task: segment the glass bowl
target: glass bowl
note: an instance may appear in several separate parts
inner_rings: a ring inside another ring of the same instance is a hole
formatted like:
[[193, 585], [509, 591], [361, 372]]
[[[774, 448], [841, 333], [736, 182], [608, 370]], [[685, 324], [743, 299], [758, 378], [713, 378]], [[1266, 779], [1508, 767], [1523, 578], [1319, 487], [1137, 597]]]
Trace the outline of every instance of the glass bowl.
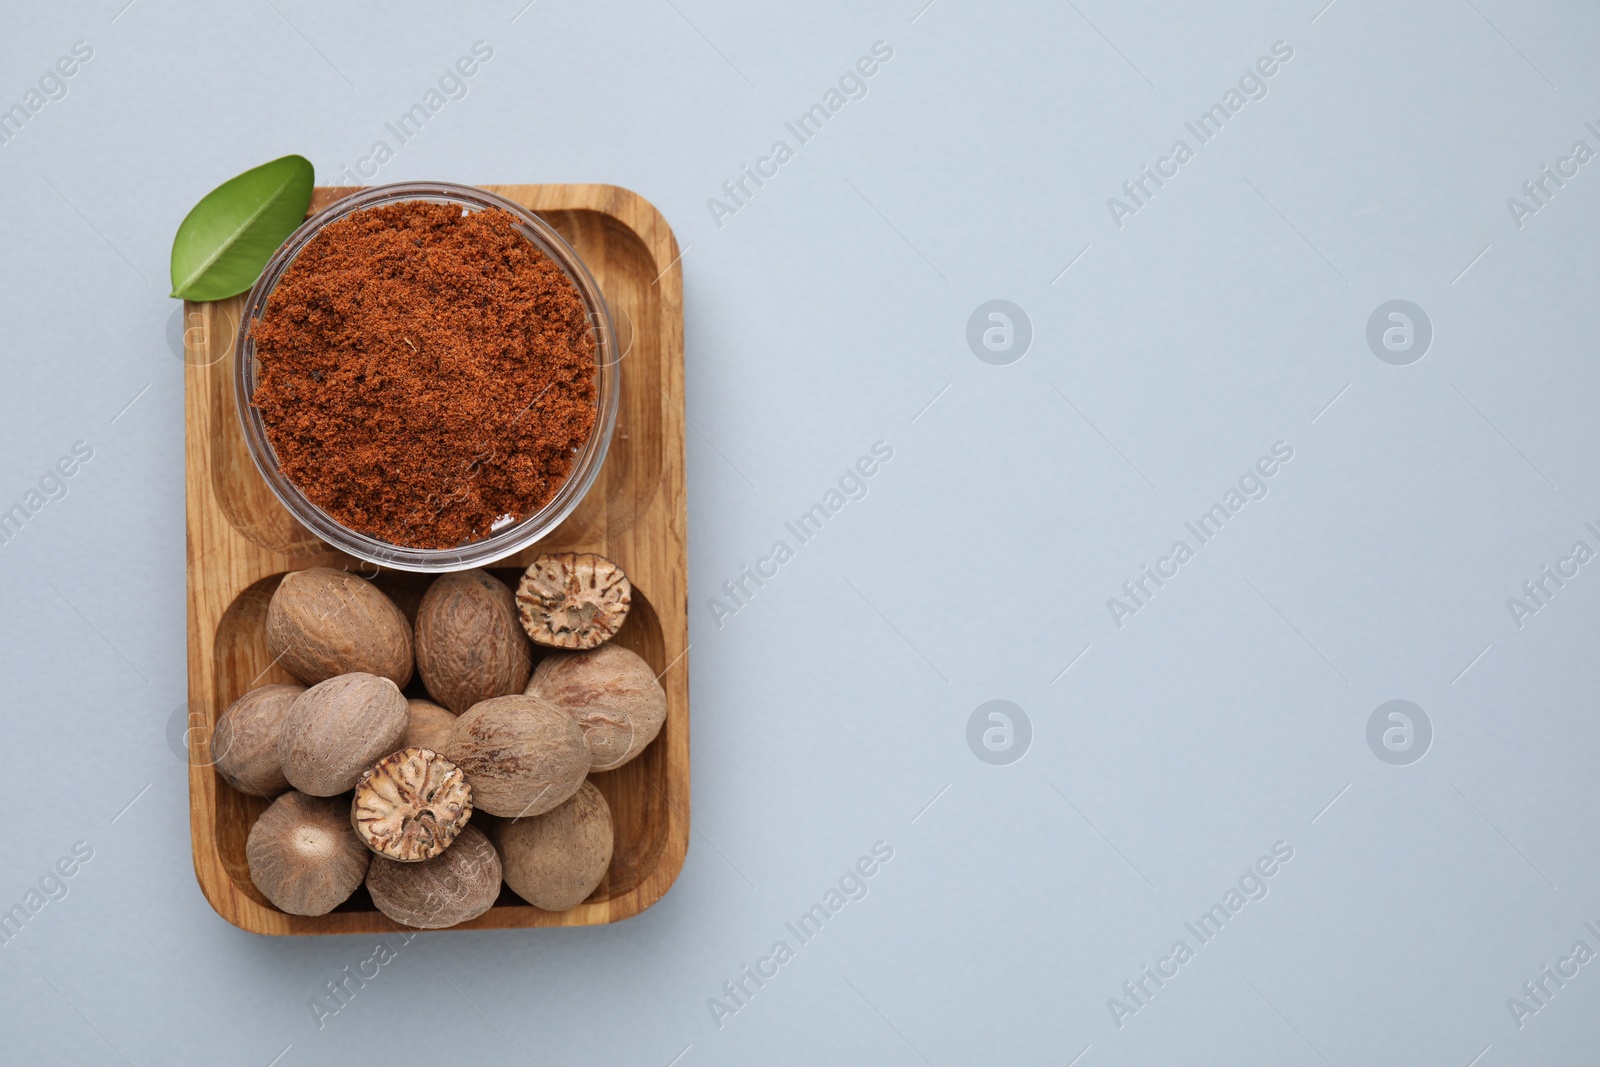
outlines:
[[[500, 196], [473, 187], [439, 182], [415, 182], [374, 186], [340, 200], [308, 220], [290, 236], [272, 258], [250, 292], [239, 328], [235, 374], [235, 399], [249, 455], [276, 497], [298, 521], [335, 549], [378, 565], [407, 571], [437, 573], [484, 566], [527, 547], [551, 532], [577, 507], [598, 476], [614, 429], [620, 393], [619, 355], [611, 317], [599, 287], [576, 253], [554, 229], [527, 209]], [[300, 251], [329, 224], [365, 209], [416, 200], [458, 205], [467, 212], [497, 207], [515, 216], [523, 234], [569, 277], [587, 308], [596, 339], [597, 410], [594, 430], [574, 457], [572, 470], [549, 502], [528, 516], [492, 530], [487, 536], [442, 550], [399, 546], [347, 528], [311, 501], [281, 471], [260, 413], [251, 403], [259, 368], [250, 329], [264, 312], [277, 284]]]

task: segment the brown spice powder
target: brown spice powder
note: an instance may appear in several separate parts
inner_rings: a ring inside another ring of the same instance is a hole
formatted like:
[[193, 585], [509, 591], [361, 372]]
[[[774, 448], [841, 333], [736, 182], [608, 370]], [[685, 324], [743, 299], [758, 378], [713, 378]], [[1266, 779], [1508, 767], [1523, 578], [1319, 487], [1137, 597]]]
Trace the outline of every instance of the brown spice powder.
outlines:
[[418, 201], [364, 210], [329, 225], [302, 250], [276, 287], [265, 311], [252, 330], [261, 369], [253, 398], [283, 473], [313, 502], [345, 526], [396, 545], [444, 549], [485, 535], [505, 515], [523, 518], [548, 502], [571, 471], [574, 453], [591, 436], [596, 418], [595, 344], [586, 307], [564, 272], [516, 229], [516, 217], [498, 208], [463, 214], [457, 206]]

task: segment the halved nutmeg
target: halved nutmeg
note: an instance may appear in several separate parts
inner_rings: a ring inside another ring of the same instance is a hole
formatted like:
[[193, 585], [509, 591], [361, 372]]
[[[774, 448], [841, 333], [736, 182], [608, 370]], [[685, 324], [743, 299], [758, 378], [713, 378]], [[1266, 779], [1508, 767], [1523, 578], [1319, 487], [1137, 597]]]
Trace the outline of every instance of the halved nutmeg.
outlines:
[[515, 596], [520, 622], [536, 644], [566, 649], [585, 650], [594, 648], [613, 637], [626, 618], [631, 601], [632, 586], [621, 568], [608, 558], [592, 553], [551, 553], [538, 556], [523, 575]]
[[471, 788], [459, 766], [429, 749], [412, 747], [387, 755], [362, 775], [355, 788], [351, 817], [359, 837], [373, 852], [401, 862], [420, 862], [444, 852], [466, 825], [473, 811]]

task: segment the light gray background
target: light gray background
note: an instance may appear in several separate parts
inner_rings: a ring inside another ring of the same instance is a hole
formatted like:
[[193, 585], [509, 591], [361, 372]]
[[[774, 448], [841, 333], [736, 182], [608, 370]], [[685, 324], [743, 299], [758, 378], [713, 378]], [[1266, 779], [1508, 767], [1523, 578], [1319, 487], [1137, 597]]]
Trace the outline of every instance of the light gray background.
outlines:
[[[1600, 163], [1591, 163], [1519, 230], [1505, 202], [1600, 120], [1600, 13], [1581, 3], [1492, 0], [984, 4], [968, 1], [754, 5], [701, 0], [399, 5], [95, 3], [10, 5], [0, 20], [0, 104], [10, 106], [78, 39], [95, 56], [1, 153], [0, 508], [15, 503], [80, 438], [96, 455], [0, 554], [8, 797], [0, 905], [10, 907], [80, 839], [95, 856], [0, 954], [0, 1059], [51, 1064], [450, 1062], [683, 1064], [982, 1063], [1534, 1064], [1595, 1062], [1600, 963], [1591, 963], [1520, 1030], [1505, 1003], [1600, 921], [1600, 727], [1593, 721], [1600, 564], [1591, 563], [1519, 630], [1505, 602], [1600, 522], [1593, 424]], [[182, 366], [168, 346], [167, 250], [187, 208], [224, 178], [288, 151], [307, 155], [328, 183], [480, 38], [495, 57], [374, 180], [620, 183], [655, 202], [685, 247], [694, 836], [681, 878], [648, 913], [611, 928], [424, 935], [319, 1030], [307, 1001], [374, 950], [369, 938], [264, 939], [230, 928], [204, 902], [191, 873], [185, 766], [167, 746], [168, 721], [185, 696]], [[1295, 457], [1139, 614], [1114, 627], [1107, 601], [1280, 439]], [[745, 608], [718, 628], [707, 603], [879, 439], [895, 457]], [[1176, 139], [1279, 39], [1295, 57], [1138, 215], [1115, 227], [1105, 202]], [[706, 1005], [879, 840], [895, 850], [869, 888], [719, 1029]], [[880, 39], [895, 58], [720, 230], [705, 204]], [[1120, 1030], [1108, 1005], [1279, 840], [1294, 860]], [[1014, 300], [1031, 317], [1033, 348], [1009, 367], [981, 363], [965, 344], [968, 314], [989, 299]], [[1365, 345], [1368, 314], [1396, 297], [1425, 308], [1436, 336], [1420, 363], [1391, 367]], [[1367, 716], [1397, 697], [1425, 708], [1436, 736], [1420, 763], [1390, 767], [1366, 746]], [[1025, 708], [1034, 738], [1020, 762], [991, 767], [967, 749], [967, 716], [993, 698]]]

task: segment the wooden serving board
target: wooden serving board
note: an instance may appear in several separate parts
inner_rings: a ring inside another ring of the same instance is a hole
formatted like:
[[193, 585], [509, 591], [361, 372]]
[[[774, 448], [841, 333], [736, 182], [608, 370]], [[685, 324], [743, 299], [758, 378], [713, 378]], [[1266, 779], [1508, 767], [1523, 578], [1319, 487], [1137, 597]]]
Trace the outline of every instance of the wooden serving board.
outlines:
[[[577, 510], [545, 540], [490, 569], [510, 581], [542, 550], [597, 551], [620, 563], [635, 587], [631, 613], [615, 640], [641, 655], [661, 674], [669, 711], [659, 737], [632, 763], [591, 778], [609, 801], [616, 833], [614, 858], [605, 879], [586, 902], [559, 914], [529, 906], [507, 890], [489, 913], [453, 929], [588, 925], [623, 920], [649, 907], [667, 891], [682, 867], [689, 838], [688, 650], [682, 286], [676, 239], [654, 205], [628, 190], [606, 185], [508, 185], [483, 187], [539, 213], [572, 245], [593, 274], [614, 314], [622, 350], [620, 406], [613, 439], [599, 478]], [[377, 568], [331, 549], [296, 522], [274, 497], [247, 454], [232, 392], [236, 336], [245, 296], [185, 305], [185, 374], [188, 676], [191, 832], [196, 875], [205, 896], [220, 916], [243, 929], [264, 934], [372, 934], [397, 930], [361, 890], [341, 908], [323, 917], [290, 916], [275, 909], [251, 883], [244, 851], [249, 828], [270, 801], [234, 792], [211, 767], [208, 739], [220, 713], [249, 688], [293, 679], [269, 655], [263, 625], [267, 603], [282, 573], [314, 566], [344, 567], [372, 578]], [[430, 578], [385, 570], [373, 579], [412, 615]], [[311, 204], [313, 213], [356, 189], [317, 189]]]

